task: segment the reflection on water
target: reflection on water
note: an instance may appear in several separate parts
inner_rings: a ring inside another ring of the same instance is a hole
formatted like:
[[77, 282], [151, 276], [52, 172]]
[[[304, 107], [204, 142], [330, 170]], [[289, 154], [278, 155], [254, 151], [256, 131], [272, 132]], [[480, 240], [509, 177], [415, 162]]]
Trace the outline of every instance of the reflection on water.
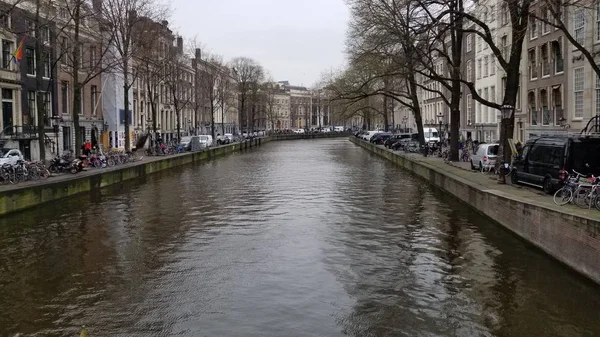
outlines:
[[596, 287], [452, 199], [388, 163], [370, 155], [343, 139], [272, 143], [250, 152], [152, 177], [143, 183], [130, 183], [121, 188], [52, 204], [0, 220], [0, 337], [20, 333], [37, 336], [72, 336], [80, 325], [87, 325], [92, 336], [551, 336], [600, 336], [600, 296]]

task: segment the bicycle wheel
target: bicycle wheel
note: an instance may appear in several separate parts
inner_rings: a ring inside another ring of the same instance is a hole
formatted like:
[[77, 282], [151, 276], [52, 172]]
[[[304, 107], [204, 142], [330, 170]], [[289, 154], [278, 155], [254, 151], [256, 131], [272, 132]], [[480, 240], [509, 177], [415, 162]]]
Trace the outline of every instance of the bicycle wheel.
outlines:
[[570, 188], [564, 187], [563, 187], [556, 191], [554, 195], [553, 200], [556, 205], [562, 206], [570, 202], [573, 197], [573, 192]]
[[589, 207], [589, 203], [588, 196], [591, 191], [591, 189], [586, 187], [578, 187], [574, 193], [573, 198], [573, 200], [574, 204], [582, 208], [587, 208]]

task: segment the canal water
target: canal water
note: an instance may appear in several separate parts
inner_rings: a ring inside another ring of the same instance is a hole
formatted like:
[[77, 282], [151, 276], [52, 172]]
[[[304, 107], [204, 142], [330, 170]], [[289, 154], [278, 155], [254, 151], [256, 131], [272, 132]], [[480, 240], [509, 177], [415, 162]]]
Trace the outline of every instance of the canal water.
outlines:
[[279, 142], [273, 142], [255, 150], [192, 167], [175, 170], [121, 188], [61, 201], [0, 220], [0, 336], [74, 336], [81, 325], [87, 326], [91, 336], [499, 336], [600, 336], [600, 288], [413, 176], [342, 139]]

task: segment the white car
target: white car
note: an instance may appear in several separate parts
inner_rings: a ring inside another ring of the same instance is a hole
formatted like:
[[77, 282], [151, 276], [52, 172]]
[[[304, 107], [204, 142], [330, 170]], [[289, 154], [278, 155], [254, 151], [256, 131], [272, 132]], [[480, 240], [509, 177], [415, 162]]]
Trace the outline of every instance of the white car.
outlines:
[[499, 147], [499, 143], [492, 143], [488, 144], [482, 144], [478, 146], [476, 151], [471, 157], [471, 169], [481, 170], [482, 167], [495, 165], [497, 157]]
[[211, 135], [200, 135], [199, 138], [199, 142], [200, 140], [201, 147], [209, 147], [213, 145], [213, 139]]
[[370, 140], [375, 134], [383, 132], [384, 131], [373, 130], [371, 131], [367, 131], [367, 133], [366, 133], [361, 136], [362, 138], [363, 139], [367, 141], [371, 141]]
[[16, 149], [0, 149], [0, 166], [6, 164], [14, 165], [16, 164], [18, 160], [24, 160], [24, 158], [20, 150]]
[[305, 133], [305, 130], [303, 129], [298, 129], [293, 132], [298, 133], [300, 134]]

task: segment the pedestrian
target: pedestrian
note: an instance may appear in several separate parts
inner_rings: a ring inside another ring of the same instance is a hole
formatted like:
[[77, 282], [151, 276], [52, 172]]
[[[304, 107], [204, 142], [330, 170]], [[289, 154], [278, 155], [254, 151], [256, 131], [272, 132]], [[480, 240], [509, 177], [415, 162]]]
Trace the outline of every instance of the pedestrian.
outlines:
[[84, 153], [86, 156], [90, 156], [91, 152], [91, 150], [92, 146], [90, 141], [88, 139], [84, 145]]

